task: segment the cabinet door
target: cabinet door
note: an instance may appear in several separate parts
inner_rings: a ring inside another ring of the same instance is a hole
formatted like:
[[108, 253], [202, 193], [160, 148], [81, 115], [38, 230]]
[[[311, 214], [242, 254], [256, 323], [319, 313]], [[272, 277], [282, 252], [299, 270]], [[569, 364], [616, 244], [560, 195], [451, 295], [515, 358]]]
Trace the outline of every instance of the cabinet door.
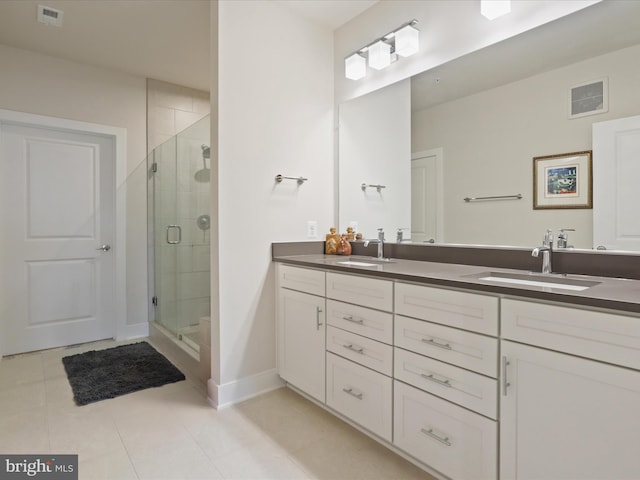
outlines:
[[327, 320], [328, 324], [387, 344], [392, 344], [393, 340], [393, 318], [391, 313], [383, 312], [342, 302], [327, 300]]
[[325, 296], [325, 272], [317, 270], [290, 266], [289, 265], [277, 264], [278, 280], [278, 286], [282, 288], [287, 288], [320, 296]]
[[396, 315], [394, 327], [395, 335], [395, 346], [421, 354], [493, 377], [497, 377], [498, 343], [497, 339], [424, 321]]
[[498, 335], [498, 298], [493, 296], [451, 290], [398, 282], [395, 287], [394, 312], [398, 314], [431, 322], [494, 336]]
[[501, 479], [640, 479], [639, 433], [640, 429], [640, 372], [537, 348], [504, 341], [502, 345], [503, 360], [502, 365], [503, 394], [501, 404]]
[[327, 405], [382, 438], [390, 442], [392, 438], [392, 379], [388, 377], [331, 353], [327, 351]]
[[393, 366], [393, 347], [359, 335], [333, 327], [330, 324], [327, 328], [327, 350], [388, 376], [392, 376]]
[[278, 300], [278, 369], [281, 377], [295, 387], [324, 403], [325, 399], [325, 302], [324, 298], [280, 288]]
[[364, 306], [385, 311], [393, 311], [393, 281], [358, 276], [332, 273], [326, 273], [326, 296], [333, 299]]
[[495, 480], [497, 476], [497, 427], [496, 422], [434, 396], [404, 384], [396, 380], [394, 384], [394, 444], [414, 457], [450, 478], [457, 480]]

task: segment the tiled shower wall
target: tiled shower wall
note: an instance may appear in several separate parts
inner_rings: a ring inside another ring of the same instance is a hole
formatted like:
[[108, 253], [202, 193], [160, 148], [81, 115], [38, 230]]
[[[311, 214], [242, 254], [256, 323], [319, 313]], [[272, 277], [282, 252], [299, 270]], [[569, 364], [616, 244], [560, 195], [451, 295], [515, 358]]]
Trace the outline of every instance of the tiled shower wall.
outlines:
[[[210, 231], [198, 229], [197, 220], [200, 215], [210, 215], [210, 182], [204, 182], [196, 173], [205, 167], [210, 168], [210, 159], [203, 160], [201, 144], [209, 144], [210, 130], [208, 117], [210, 110], [208, 93], [150, 79], [147, 84], [148, 90], [148, 139], [149, 151], [156, 150], [155, 156], [159, 171], [155, 174], [156, 190], [156, 259], [155, 266], [161, 274], [156, 282], [156, 291], [160, 304], [159, 316], [162, 324], [174, 333], [199, 324], [201, 318], [209, 315], [210, 292], [209, 267]], [[166, 244], [166, 226], [172, 224], [180, 225], [182, 229], [182, 242], [178, 245]]]
[[199, 120], [210, 114], [210, 106], [209, 93], [153, 79], [147, 79], [147, 153], [151, 152], [155, 148]]

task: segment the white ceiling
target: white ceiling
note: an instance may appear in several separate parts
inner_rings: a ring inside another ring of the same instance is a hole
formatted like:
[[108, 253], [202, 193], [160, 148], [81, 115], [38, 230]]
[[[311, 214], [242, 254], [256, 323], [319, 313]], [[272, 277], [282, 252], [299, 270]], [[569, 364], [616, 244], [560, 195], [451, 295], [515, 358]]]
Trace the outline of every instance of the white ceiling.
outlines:
[[[209, 0], [0, 0], [0, 43], [87, 64], [113, 69], [208, 91], [209, 87]], [[600, 54], [640, 43], [640, 0], [607, 0], [579, 12], [414, 77], [414, 110], [511, 82], [544, 71]], [[331, 29], [336, 29], [375, 4], [378, 0], [274, 0], [290, 9]], [[64, 22], [61, 28], [46, 26], [36, 21], [36, 12], [38, 3], [64, 11]]]
[[[210, 1], [204, 0], [0, 0], [0, 43], [86, 64], [122, 71], [140, 76], [153, 78], [202, 90], [209, 91]], [[279, 3], [333, 30], [374, 4], [378, 0], [280, 0]], [[36, 13], [39, 4], [63, 11], [63, 27], [46, 26], [36, 21]]]

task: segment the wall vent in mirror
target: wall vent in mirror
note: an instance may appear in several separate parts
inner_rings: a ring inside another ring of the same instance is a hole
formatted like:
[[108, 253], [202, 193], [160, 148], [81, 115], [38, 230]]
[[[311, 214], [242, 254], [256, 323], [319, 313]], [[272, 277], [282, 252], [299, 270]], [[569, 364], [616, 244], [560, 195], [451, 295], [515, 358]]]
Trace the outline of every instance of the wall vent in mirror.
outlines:
[[38, 5], [37, 10], [37, 21], [46, 25], [51, 25], [61, 27], [64, 13], [62, 10], [60, 10], [42, 5]]
[[591, 81], [574, 86], [570, 88], [569, 97], [569, 118], [576, 118], [591, 115], [608, 112], [608, 78], [598, 80]]

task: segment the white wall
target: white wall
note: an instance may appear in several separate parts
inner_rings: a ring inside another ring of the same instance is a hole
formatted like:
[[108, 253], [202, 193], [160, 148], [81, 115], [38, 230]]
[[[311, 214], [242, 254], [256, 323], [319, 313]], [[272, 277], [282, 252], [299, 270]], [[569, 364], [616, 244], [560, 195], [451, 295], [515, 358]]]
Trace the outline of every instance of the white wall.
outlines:
[[[386, 240], [394, 242], [397, 229], [411, 227], [411, 175], [411, 85], [409, 79], [339, 105], [339, 219], [338, 232], [345, 232], [352, 221], [357, 221], [359, 231], [367, 238], [377, 238], [377, 228], [384, 228]], [[362, 183], [385, 185], [385, 189], [361, 188]]]
[[[277, 385], [275, 345], [275, 299], [274, 276], [271, 260], [271, 242], [306, 240], [306, 221], [317, 220], [320, 233], [332, 226], [334, 209], [333, 160], [333, 53], [332, 32], [298, 16], [282, 4], [262, 1], [219, 1], [218, 64], [218, 84], [212, 74], [212, 92], [216, 89], [219, 105], [217, 177], [212, 198], [218, 202], [217, 241], [212, 238], [212, 270], [218, 274], [211, 287], [219, 286], [219, 301], [212, 307], [213, 350], [219, 343], [219, 359], [212, 359], [212, 380], [209, 384], [209, 394], [215, 404], [224, 404], [259, 390]], [[305, 177], [310, 180], [299, 186], [290, 180], [277, 185], [273, 179], [278, 174]]]
[[[412, 115], [412, 151], [444, 147], [445, 242], [456, 243], [477, 243], [531, 246], [542, 240], [545, 229], [575, 228], [576, 232], [570, 233], [570, 243], [581, 248], [592, 248], [592, 210], [532, 210], [533, 157], [588, 150], [592, 148], [591, 123], [640, 114], [640, 45], [594, 58], [481, 93], [416, 112]], [[609, 81], [609, 112], [575, 119], [568, 119], [568, 98], [570, 86], [606, 77]], [[521, 193], [525, 198], [517, 201], [466, 203], [461, 200], [468, 196], [503, 195]]]
[[146, 216], [139, 217], [145, 214], [146, 196], [145, 189], [146, 169], [138, 169], [146, 154], [146, 79], [81, 64], [6, 46], [0, 44], [0, 107], [5, 109], [126, 128], [127, 132], [127, 192], [127, 293], [128, 325], [146, 327], [148, 318], [147, 299]]
[[[503, 40], [596, 3], [601, 0], [576, 0], [568, 1], [546, 0], [519, 0], [512, 2], [512, 12], [491, 22], [479, 14], [479, 0], [432, 0], [426, 1], [404, 0], [383, 0], [335, 31], [335, 76], [336, 102], [342, 102], [377, 89]], [[366, 78], [356, 81], [344, 78], [344, 58], [365, 45], [412, 19], [418, 20], [417, 27], [420, 31], [421, 51], [410, 57], [401, 59], [383, 71], [369, 70]]]

